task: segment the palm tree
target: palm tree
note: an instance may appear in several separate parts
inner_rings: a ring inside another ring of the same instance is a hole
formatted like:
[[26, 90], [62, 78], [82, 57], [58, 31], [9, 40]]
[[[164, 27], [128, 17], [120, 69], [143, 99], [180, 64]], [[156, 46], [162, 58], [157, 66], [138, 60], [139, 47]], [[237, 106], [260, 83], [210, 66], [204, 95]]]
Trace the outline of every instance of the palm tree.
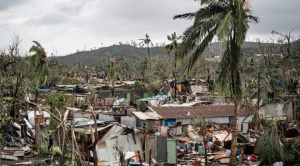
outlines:
[[29, 51], [31, 53], [33, 52], [34, 54], [29, 57], [29, 64], [33, 67], [36, 72], [41, 72], [42, 70], [43, 65], [44, 65], [47, 60], [47, 54], [42, 46], [36, 41], [34, 41], [32, 42], [36, 44], [32, 46]]
[[109, 79], [111, 83], [111, 95], [114, 99], [115, 97], [115, 81], [117, 73], [116, 74], [116, 69], [115, 65], [116, 61], [115, 58], [111, 58], [110, 61], [110, 66], [109, 75]]
[[174, 78], [175, 95], [174, 97], [176, 100], [176, 77], [177, 69], [178, 65], [182, 62], [183, 56], [181, 56], [182, 54], [180, 52], [180, 43], [177, 41], [181, 40], [182, 36], [178, 36], [178, 38], [175, 31], [171, 36], [167, 35], [168, 40], [172, 42], [171, 43], [165, 46], [165, 51], [166, 49], [168, 56], [169, 54], [169, 62], [170, 60], [170, 54], [173, 53], [175, 57], [174, 60], [174, 69], [175, 69], [173, 74]]
[[39, 42], [35, 41], [33, 41], [34, 45], [29, 50], [30, 53], [35, 53], [33, 54], [27, 58], [27, 62], [30, 66], [32, 69], [34, 74], [33, 75], [34, 78], [33, 78], [35, 85], [35, 91], [36, 99], [39, 92], [39, 89], [40, 87], [45, 85], [47, 81], [47, 77], [45, 73], [47, 68], [47, 54], [44, 49]]
[[232, 143], [231, 150], [230, 165], [236, 165], [236, 155], [237, 133], [238, 128], [237, 123], [242, 96], [241, 71], [241, 58], [242, 54], [241, 47], [244, 41], [245, 41], [246, 33], [249, 27], [249, 22], [252, 21], [258, 22], [258, 18], [251, 15], [251, 12], [249, 2], [246, 0], [199, 0], [201, 5], [204, 7], [193, 13], [188, 13], [174, 16], [174, 19], [181, 18], [194, 19], [193, 25], [188, 28], [184, 31], [184, 36], [182, 44], [182, 53], [185, 55], [192, 51], [191, 57], [188, 62], [187, 71], [191, 70], [191, 69], [204, 51], [204, 50], [213, 39], [215, 36], [222, 42], [225, 49], [222, 59], [219, 65], [220, 73], [217, 79], [217, 83], [220, 84], [221, 92], [223, 92], [228, 81], [230, 83], [232, 98], [235, 104], [234, 115], [234, 119], [232, 125]]
[[149, 68], [150, 72], [151, 70], [151, 60], [150, 49], [150, 45], [154, 46], [153, 45], [153, 43], [151, 41], [150, 37], [146, 32], [145, 39], [138, 39], [143, 41], [138, 44], [142, 47], [144, 47], [144, 45], [146, 45], [148, 53]]

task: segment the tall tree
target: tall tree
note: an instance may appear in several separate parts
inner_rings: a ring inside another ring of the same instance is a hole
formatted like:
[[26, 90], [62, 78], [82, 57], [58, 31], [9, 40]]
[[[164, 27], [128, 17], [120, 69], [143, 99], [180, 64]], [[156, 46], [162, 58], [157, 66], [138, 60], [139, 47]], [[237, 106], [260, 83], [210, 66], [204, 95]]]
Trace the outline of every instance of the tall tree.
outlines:
[[170, 60], [170, 54], [173, 53], [174, 55], [174, 73], [173, 71], [174, 83], [175, 91], [174, 96], [175, 94], [174, 98], [176, 99], [176, 77], [177, 69], [179, 65], [182, 61], [183, 57], [181, 53], [180, 52], [180, 45], [179, 40], [181, 40], [182, 36], [177, 36], [175, 31], [170, 37], [168, 34], [167, 39], [172, 42], [164, 47], [167, 53], [169, 56], [169, 62]]
[[116, 61], [115, 58], [110, 58], [110, 66], [109, 75], [109, 79], [111, 86], [111, 97], [115, 98], [116, 97], [115, 94], [115, 82], [116, 76], [117, 72], [116, 74], [116, 69], [115, 65]]
[[204, 51], [204, 50], [213, 39], [215, 36], [222, 42], [225, 49], [222, 59], [219, 65], [220, 71], [217, 81], [220, 85], [222, 90], [224, 90], [227, 82], [229, 81], [230, 83], [232, 98], [235, 104], [234, 113], [234, 119], [232, 125], [232, 143], [231, 150], [230, 165], [236, 165], [236, 153], [237, 135], [238, 125], [237, 123], [242, 96], [241, 71], [241, 66], [240, 66], [242, 54], [241, 47], [244, 41], [245, 41], [246, 33], [249, 27], [249, 22], [252, 21], [258, 22], [258, 18], [251, 15], [251, 13], [249, 1], [245, 0], [198, 0], [203, 7], [193, 13], [188, 13], [180, 15], [176, 15], [173, 19], [181, 18], [194, 19], [193, 25], [187, 28], [184, 32], [184, 36], [182, 44], [182, 53], [185, 55], [192, 51], [187, 68], [187, 72], [191, 69]]
[[47, 65], [47, 54], [46, 52], [39, 42], [35, 41], [33, 41], [34, 45], [29, 50], [30, 53], [34, 53], [32, 55], [28, 57], [27, 61], [32, 69], [34, 73], [34, 76], [37, 80], [36, 85], [37, 87], [35, 88], [41, 88], [38, 86], [43, 86], [46, 82], [47, 81], [47, 77], [45, 74], [46, 69]]
[[[0, 126], [5, 119], [3, 119], [2, 115], [6, 116], [9, 115], [13, 117], [17, 116], [18, 114], [24, 98], [24, 93], [25, 85], [24, 83], [25, 67], [21, 57], [20, 50], [20, 45], [21, 41], [16, 34], [12, 39], [12, 43], [8, 46], [0, 49], [0, 99], [1, 97], [0, 104]], [[8, 112], [3, 111], [7, 110]]]
[[150, 45], [154, 46], [153, 45], [153, 43], [151, 41], [150, 37], [146, 32], [146, 34], [144, 39], [138, 39], [143, 41], [138, 44], [142, 47], [146, 46], [147, 47], [148, 55], [149, 69], [151, 72], [151, 60], [150, 49]]
[[39, 42], [35, 41], [33, 41], [34, 45], [29, 50], [30, 53], [34, 53], [31, 56], [27, 57], [26, 61], [29, 65], [31, 72], [31, 80], [35, 87], [34, 89], [35, 95], [35, 102], [37, 101], [37, 97], [39, 93], [39, 88], [44, 87], [47, 81], [47, 77], [46, 73], [47, 67], [47, 54], [44, 49]]
[[29, 63], [33, 66], [35, 71], [38, 72], [40, 72], [41, 71], [43, 66], [47, 60], [47, 54], [44, 49], [39, 42], [35, 41], [32, 42], [36, 44], [32, 46], [29, 51], [30, 53], [34, 53], [35, 54], [31, 55], [29, 59]]

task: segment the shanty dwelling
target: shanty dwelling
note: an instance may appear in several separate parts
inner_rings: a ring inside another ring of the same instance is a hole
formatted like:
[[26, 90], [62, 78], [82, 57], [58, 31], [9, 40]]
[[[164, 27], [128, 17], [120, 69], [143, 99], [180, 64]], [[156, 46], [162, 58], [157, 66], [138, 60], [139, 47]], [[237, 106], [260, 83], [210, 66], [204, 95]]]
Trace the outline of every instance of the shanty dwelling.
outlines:
[[[173, 145], [177, 142], [177, 149], [179, 145], [178, 142], [189, 142], [183, 139], [189, 138], [193, 138], [189, 141], [193, 140], [202, 141], [200, 137], [194, 134], [195, 137], [193, 137], [190, 131], [192, 131], [191, 126], [191, 119], [196, 113], [200, 111], [202, 115], [211, 121], [216, 123], [223, 124], [225, 123], [230, 124], [230, 122], [233, 118], [234, 112], [234, 105], [210, 105], [208, 106], [170, 106], [148, 107], [149, 109], [144, 112], [137, 111], [132, 113], [136, 116], [138, 122], [146, 125], [146, 129], [155, 126], [156, 130], [155, 135], [146, 134], [145, 145], [145, 151], [152, 150], [151, 156], [158, 162], [162, 161], [167, 163], [171, 163], [182, 162], [182, 161], [177, 159], [178, 155], [176, 150], [174, 150]], [[247, 131], [249, 127], [249, 123], [252, 119], [254, 113], [254, 109], [244, 108], [240, 110], [239, 125], [239, 130]], [[218, 138], [220, 140], [227, 141], [231, 140], [231, 135], [225, 130], [220, 130], [213, 133], [215, 137], [213, 138]], [[146, 151], [146, 162], [149, 155]], [[171, 153], [172, 151], [177, 153]], [[215, 141], [214, 139], [211, 141]]]
[[[167, 131], [170, 126], [174, 127], [175, 126], [186, 126], [191, 123], [191, 118], [199, 112], [201, 112], [204, 117], [212, 122], [216, 123], [220, 123], [224, 124], [225, 123], [229, 124], [233, 120], [234, 112], [234, 105], [208, 105], [206, 106], [193, 106], [181, 107], [167, 106], [163, 106], [149, 107], [150, 110], [156, 113], [163, 118], [162, 124], [161, 131]], [[239, 112], [238, 127], [239, 131], [247, 132], [249, 127], [249, 123], [251, 122], [255, 111], [251, 108], [241, 108]], [[176, 132], [178, 132], [178, 127], [177, 127]]]
[[148, 110], [143, 112], [139, 111], [135, 111], [131, 113], [136, 117], [137, 125], [136, 127], [146, 131], [145, 132], [148, 134], [145, 134], [145, 140], [141, 142], [143, 143], [145, 148], [145, 161], [149, 163], [150, 159], [152, 163], [152, 159], [157, 162], [162, 162], [170, 164], [176, 164], [177, 162], [177, 140], [172, 138], [167, 138], [166, 131], [164, 135], [161, 132], [161, 124], [163, 120], [161, 116], [159, 116], [156, 112]]
[[148, 164], [151, 159], [151, 164], [154, 161], [158, 163], [162, 163], [160, 162], [171, 164], [176, 164], [177, 162], [177, 140], [173, 138], [168, 137], [158, 136], [150, 134], [146, 134], [145, 139], [145, 160]]
[[163, 119], [163, 118], [155, 112], [153, 111], [148, 110], [143, 112], [139, 111], [135, 111], [131, 113], [136, 117], [136, 127], [141, 129], [143, 130], [147, 130], [149, 132], [153, 131], [157, 131], [160, 132], [161, 119], [162, 121]]
[[[92, 138], [95, 132], [96, 131], [98, 132], [99, 139], [100, 138], [105, 135], [105, 133], [114, 125], [112, 124], [108, 124], [100, 122], [102, 121], [97, 121], [97, 130], [95, 130], [93, 126], [91, 125], [93, 122], [92, 120], [86, 119], [85, 120], [87, 121], [83, 122], [84, 118], [80, 118], [82, 119], [77, 119], [77, 121], [80, 120], [79, 124], [75, 129], [74, 127], [74, 132], [79, 135], [81, 134], [85, 134], [85, 136], [84, 138], [80, 137], [78, 141], [78, 145], [81, 151], [82, 152], [83, 152], [85, 158], [87, 158], [92, 157], [92, 153], [93, 153], [91, 150]], [[99, 122], [101, 123], [98, 123]]]
[[119, 157], [120, 157], [117, 150], [121, 151], [121, 152], [125, 153], [125, 158], [129, 158], [134, 156], [139, 152], [143, 152], [142, 144], [140, 135], [138, 134], [140, 131], [136, 129], [120, 124], [114, 124], [107, 132], [98, 142], [96, 146], [97, 156], [99, 161], [106, 162], [111, 162], [107, 164], [111, 165], [113, 161], [119, 161]]

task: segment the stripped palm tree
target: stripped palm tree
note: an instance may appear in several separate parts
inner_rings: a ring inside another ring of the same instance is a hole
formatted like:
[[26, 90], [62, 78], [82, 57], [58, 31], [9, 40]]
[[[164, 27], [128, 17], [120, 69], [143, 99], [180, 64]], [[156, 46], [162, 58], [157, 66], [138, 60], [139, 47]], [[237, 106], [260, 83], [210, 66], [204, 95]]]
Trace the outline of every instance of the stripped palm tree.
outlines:
[[145, 35], [145, 39], [138, 39], [143, 41], [138, 44], [142, 47], [146, 46], [147, 47], [148, 55], [149, 69], [151, 72], [151, 60], [150, 49], [150, 45], [154, 46], [153, 45], [153, 43], [152, 43], [149, 35], [147, 34]]
[[114, 58], [110, 58], [110, 67], [109, 74], [109, 78], [111, 85], [111, 97], [115, 98], [116, 97], [115, 94], [115, 81], [117, 73], [116, 72], [115, 62], [116, 64], [115, 56]]
[[174, 19], [181, 18], [190, 19], [194, 19], [193, 25], [187, 28], [183, 33], [182, 52], [185, 56], [192, 51], [187, 67], [187, 71], [191, 70], [193, 66], [215, 36], [222, 43], [225, 49], [222, 59], [219, 65], [220, 71], [217, 81], [221, 88], [221, 92], [224, 92], [227, 83], [230, 83], [232, 98], [235, 104], [234, 113], [234, 119], [232, 125], [232, 143], [231, 150], [230, 165], [236, 165], [236, 149], [238, 125], [237, 123], [242, 96], [241, 71], [241, 66], [240, 66], [242, 54], [241, 48], [246, 36], [250, 21], [258, 22], [258, 18], [251, 15], [250, 5], [247, 0], [198, 0], [203, 7], [193, 13], [188, 13], [174, 16]]
[[173, 53], [174, 55], [174, 74], [173, 72], [174, 79], [174, 84], [175, 90], [174, 97], [176, 100], [176, 75], [178, 66], [181, 64], [183, 57], [181, 53], [180, 52], [180, 45], [179, 40], [181, 40], [182, 36], [178, 36], [178, 38], [175, 31], [171, 36], [167, 35], [167, 39], [172, 42], [164, 47], [167, 53], [169, 56], [169, 62], [170, 60], [170, 54]]

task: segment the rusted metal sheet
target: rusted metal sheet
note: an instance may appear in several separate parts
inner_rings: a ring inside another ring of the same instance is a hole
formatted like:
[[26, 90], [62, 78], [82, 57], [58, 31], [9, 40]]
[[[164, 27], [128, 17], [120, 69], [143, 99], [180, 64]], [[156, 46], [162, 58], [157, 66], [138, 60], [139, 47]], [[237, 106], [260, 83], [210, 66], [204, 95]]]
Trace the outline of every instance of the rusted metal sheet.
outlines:
[[150, 151], [149, 151], [151, 148], [151, 154], [152, 158], [156, 160], [157, 161], [158, 161], [157, 156], [157, 137], [151, 135], [147, 136], [149, 135], [146, 136], [145, 147], [145, 156], [146, 162], [150, 163], [149, 162], [148, 160], [149, 160]]

